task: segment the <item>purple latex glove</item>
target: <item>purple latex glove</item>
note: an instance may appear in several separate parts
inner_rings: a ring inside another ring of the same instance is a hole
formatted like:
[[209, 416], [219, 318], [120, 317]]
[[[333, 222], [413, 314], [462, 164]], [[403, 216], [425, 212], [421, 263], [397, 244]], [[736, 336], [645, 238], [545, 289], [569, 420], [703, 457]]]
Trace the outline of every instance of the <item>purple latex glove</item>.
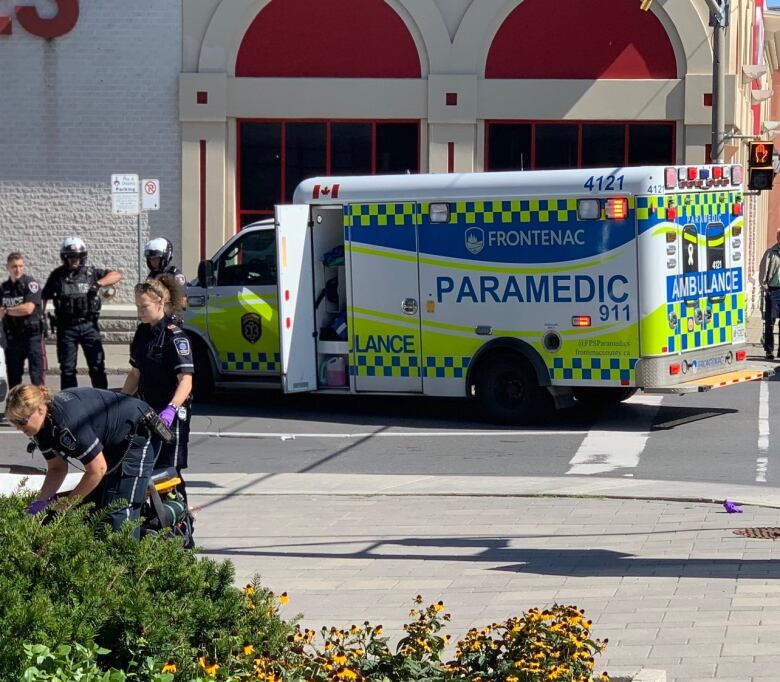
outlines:
[[170, 428], [176, 416], [176, 410], [173, 406], [169, 405], [159, 413], [160, 419], [164, 422], [167, 427]]
[[43, 511], [49, 504], [52, 500], [39, 500], [30, 504], [26, 509], [26, 513], [30, 515], [35, 515]]
[[729, 513], [741, 513], [744, 511], [732, 501], [727, 499], [723, 504], [724, 509]]

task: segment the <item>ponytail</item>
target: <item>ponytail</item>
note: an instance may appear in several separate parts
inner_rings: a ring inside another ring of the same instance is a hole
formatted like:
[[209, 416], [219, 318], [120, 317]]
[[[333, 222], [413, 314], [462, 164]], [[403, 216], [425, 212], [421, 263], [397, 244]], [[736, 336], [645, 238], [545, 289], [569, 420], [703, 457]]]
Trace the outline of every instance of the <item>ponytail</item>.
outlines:
[[37, 409], [42, 405], [49, 406], [52, 399], [52, 392], [45, 386], [38, 386], [31, 384], [20, 384], [11, 389], [7, 398], [5, 410], [8, 419], [12, 421], [28, 417]]
[[171, 315], [179, 315], [182, 311], [182, 300], [185, 294], [182, 286], [178, 283], [173, 275], [167, 273], [155, 278], [149, 278], [140, 284], [136, 285], [136, 293], [142, 293], [151, 294], [163, 303], [166, 314]]

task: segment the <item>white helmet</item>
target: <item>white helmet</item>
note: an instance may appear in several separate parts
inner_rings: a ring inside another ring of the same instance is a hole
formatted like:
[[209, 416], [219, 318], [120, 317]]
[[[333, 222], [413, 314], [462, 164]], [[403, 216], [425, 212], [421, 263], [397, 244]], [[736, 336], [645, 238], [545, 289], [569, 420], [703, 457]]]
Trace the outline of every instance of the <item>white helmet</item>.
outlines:
[[87, 249], [85, 243], [81, 238], [72, 236], [64, 239], [60, 248], [60, 256], [63, 262], [66, 263], [69, 256], [78, 256], [80, 259], [80, 264], [82, 265], [86, 262], [87, 256]]
[[161, 237], [150, 240], [145, 246], [144, 253], [149, 270], [153, 270], [152, 266], [149, 258], [156, 257], [160, 258], [159, 267], [160, 273], [166, 269], [172, 258], [172, 245], [169, 240]]

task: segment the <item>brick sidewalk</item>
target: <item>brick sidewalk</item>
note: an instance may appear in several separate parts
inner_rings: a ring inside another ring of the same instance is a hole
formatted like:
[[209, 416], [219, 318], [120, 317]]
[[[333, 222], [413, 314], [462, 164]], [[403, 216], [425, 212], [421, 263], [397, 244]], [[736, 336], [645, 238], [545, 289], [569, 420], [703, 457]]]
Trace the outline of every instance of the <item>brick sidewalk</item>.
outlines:
[[780, 562], [780, 545], [769, 540], [747, 539], [734, 534], [735, 528], [780, 525], [777, 509], [746, 506], [743, 514], [727, 515], [719, 504], [581, 498], [455, 495], [331, 494], [272, 494], [275, 478], [270, 476], [265, 494], [257, 494], [236, 483], [229, 494], [198, 476], [190, 485], [191, 504], [199, 508], [196, 535], [203, 552], [214, 559], [230, 558], [236, 565], [238, 584], [245, 584], [256, 571], [275, 592], [287, 591], [292, 598], [283, 615], [303, 614], [305, 626], [381, 623], [394, 641], [399, 637], [414, 595], [421, 594], [427, 602], [443, 599], [453, 618], [448, 631], [457, 639], [469, 629], [556, 602], [578, 604], [594, 622], [593, 636], [610, 639], [608, 652], [598, 659], [599, 669], [665, 668], [671, 680], [690, 682], [716, 679], [724, 682], [774, 680], [780, 659]]

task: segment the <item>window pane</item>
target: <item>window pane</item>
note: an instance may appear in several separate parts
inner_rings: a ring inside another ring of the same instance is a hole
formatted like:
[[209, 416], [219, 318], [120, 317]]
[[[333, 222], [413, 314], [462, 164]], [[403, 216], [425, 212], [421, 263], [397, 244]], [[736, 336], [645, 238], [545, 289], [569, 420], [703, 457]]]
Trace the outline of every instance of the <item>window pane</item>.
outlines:
[[371, 173], [371, 123], [332, 123], [331, 128], [331, 175], [358, 175]]
[[285, 200], [290, 202], [298, 184], [305, 179], [326, 174], [326, 154], [325, 123], [286, 123], [286, 139]]
[[538, 124], [536, 130], [535, 169], [564, 169], [577, 167], [577, 157], [578, 125]]
[[419, 172], [418, 131], [418, 123], [377, 123], [376, 128], [376, 174], [404, 173], [408, 172], [415, 173]]
[[531, 168], [531, 124], [496, 124], [489, 124], [488, 133], [488, 170], [494, 171], [507, 170], [522, 170]]
[[663, 124], [630, 124], [629, 129], [629, 165], [654, 165], [673, 164], [675, 156], [673, 148], [673, 125]]
[[240, 135], [240, 210], [257, 210], [270, 209], [281, 200], [281, 123], [272, 123], [242, 122], [239, 129]]
[[273, 218], [273, 212], [255, 213], [244, 213], [239, 216], [240, 229], [242, 229], [248, 225], [257, 221], [270, 218]]
[[624, 166], [625, 140], [625, 125], [591, 125], [587, 124], [582, 126], [582, 167], [620, 167]]
[[250, 233], [235, 242], [233, 246], [220, 256], [216, 269], [217, 285], [222, 286], [255, 285], [272, 285], [276, 283], [276, 259], [275, 234], [274, 229], [260, 232]]

